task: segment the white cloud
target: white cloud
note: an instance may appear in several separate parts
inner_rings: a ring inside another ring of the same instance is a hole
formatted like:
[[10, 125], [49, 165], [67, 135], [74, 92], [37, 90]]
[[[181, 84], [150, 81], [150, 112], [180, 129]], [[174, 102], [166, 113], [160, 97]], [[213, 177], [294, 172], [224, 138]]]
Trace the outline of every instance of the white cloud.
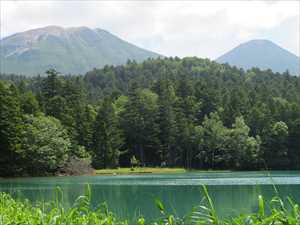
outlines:
[[[215, 58], [240, 43], [253, 38], [267, 38], [273, 40], [299, 56], [299, 1], [293, 1], [183, 1], [133, 1], [129, 2], [123, 1], [22, 1], [5, 1], [0, 3], [2, 15], [2, 36], [6, 36], [16, 32], [49, 25], [72, 26], [88, 26], [93, 28], [98, 27], [109, 31], [130, 42], [165, 55], [176, 55], [180, 56], [193, 55]], [[280, 29], [289, 32], [284, 35], [280, 34]]]

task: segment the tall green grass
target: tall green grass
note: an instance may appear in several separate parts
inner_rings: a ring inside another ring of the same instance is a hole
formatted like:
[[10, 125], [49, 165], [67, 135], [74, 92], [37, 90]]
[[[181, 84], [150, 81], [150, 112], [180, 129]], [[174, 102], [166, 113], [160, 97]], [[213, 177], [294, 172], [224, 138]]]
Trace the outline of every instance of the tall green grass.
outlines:
[[[130, 218], [127, 220], [119, 220], [113, 213], [109, 211], [105, 203], [96, 209], [92, 209], [91, 204], [91, 191], [89, 186], [87, 186], [85, 194], [77, 198], [72, 207], [66, 209], [63, 206], [63, 192], [58, 188], [56, 191], [56, 197], [54, 201], [49, 203], [40, 203], [34, 206], [27, 200], [23, 201], [14, 199], [8, 194], [4, 193], [0, 193], [0, 225], [129, 225]], [[232, 225], [300, 225], [300, 213], [299, 206], [288, 197], [286, 204], [280, 197], [275, 196], [271, 201], [267, 202], [263, 199], [263, 195], [258, 197], [258, 209], [256, 213], [242, 215], [224, 220], [219, 219], [212, 200], [210, 197], [207, 189], [203, 186], [203, 191], [204, 195], [203, 199], [199, 205], [193, 208], [189, 214], [183, 217], [178, 217], [167, 213], [163, 203], [156, 198], [155, 203], [162, 216], [154, 221], [148, 221], [142, 216], [135, 221], [130, 224], [143, 225]]]

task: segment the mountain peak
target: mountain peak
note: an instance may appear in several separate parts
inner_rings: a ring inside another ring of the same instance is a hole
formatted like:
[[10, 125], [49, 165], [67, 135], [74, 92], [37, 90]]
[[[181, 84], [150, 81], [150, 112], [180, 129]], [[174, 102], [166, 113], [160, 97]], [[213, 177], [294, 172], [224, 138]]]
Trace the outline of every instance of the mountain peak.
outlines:
[[42, 35], [47, 35], [60, 36], [65, 35], [69, 33], [85, 31], [92, 31], [92, 29], [88, 27], [84, 26], [76, 27], [63, 27], [54, 25], [50, 25], [44, 27], [36, 28], [14, 34], [10, 36], [3, 39], [4, 40], [11, 37], [19, 36], [34, 37], [38, 37]]
[[250, 40], [239, 45], [240, 46], [247, 46], [263, 48], [269, 47], [270, 48], [280, 48], [285, 51], [288, 51], [286, 50], [277, 44], [271, 41], [272, 40], [264, 39], [253, 39], [251, 40]]
[[48, 69], [52, 68], [64, 73], [69, 73], [73, 74], [84, 73], [94, 68], [100, 68], [106, 65], [118, 65], [123, 64], [130, 60], [142, 61], [148, 58], [155, 58], [160, 56], [153, 52], [145, 50], [127, 42], [104, 30], [100, 29], [91, 29], [85, 26], [77, 27], [63, 27], [50, 25], [45, 27], [30, 30], [12, 35], [1, 40], [0, 59], [2, 62], [2, 73], [35, 74], [42, 74]]
[[47, 27], [33, 29], [20, 33], [17, 34], [29, 34], [33, 35], [50, 34], [55, 34], [53, 35], [61, 34], [65, 29], [61, 27], [57, 26], [56, 26], [50, 25], [52, 26], [45, 26]]
[[49, 25], [44, 27], [33, 29], [31, 30], [44, 30], [50, 32], [56, 30], [56, 31], [59, 30], [64, 30], [64, 28], [60, 26], [53, 25]]
[[248, 43], [263, 44], [274, 44], [275, 46], [275, 43], [267, 39], [253, 39], [247, 42], [244, 43]]
[[253, 67], [257, 67], [264, 70], [269, 68], [275, 72], [283, 73], [288, 69], [291, 74], [296, 75], [300, 75], [300, 58], [273, 42], [269, 40], [263, 39], [255, 39], [247, 42], [243, 43], [216, 59], [217, 62], [222, 63], [227, 63], [231, 65], [246, 69], [249, 69]]
[[77, 27], [69, 27], [65, 29], [68, 31], [88, 31], [86, 30], [90, 31], [93, 30], [91, 28], [84, 26], [81, 26]]

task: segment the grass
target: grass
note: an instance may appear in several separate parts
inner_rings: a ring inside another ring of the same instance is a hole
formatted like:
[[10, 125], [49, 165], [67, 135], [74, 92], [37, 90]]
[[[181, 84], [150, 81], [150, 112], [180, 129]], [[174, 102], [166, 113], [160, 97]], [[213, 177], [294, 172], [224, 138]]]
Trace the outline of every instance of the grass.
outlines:
[[96, 173], [98, 175], [112, 175], [116, 174], [117, 175], [136, 174], [148, 174], [167, 173], [183, 173], [187, 171], [183, 168], [168, 168], [150, 167], [138, 167], [136, 168], [124, 168], [108, 169], [104, 169], [96, 170], [95, 174]]
[[[109, 212], [107, 206], [104, 204], [97, 209], [93, 209], [90, 204], [91, 198], [91, 192], [88, 185], [85, 195], [78, 197], [71, 208], [65, 209], [61, 201], [63, 194], [58, 188], [56, 200], [47, 204], [43, 203], [34, 206], [28, 201], [23, 201], [15, 200], [9, 195], [5, 193], [0, 193], [0, 224], [3, 225], [129, 225], [128, 220], [118, 220], [116, 216], [111, 212]], [[193, 208], [189, 214], [181, 218], [176, 217], [167, 213], [163, 204], [159, 199], [154, 202], [161, 213], [161, 217], [153, 221], [147, 221], [142, 217], [138, 218], [132, 225], [222, 225], [300, 225], [300, 211], [298, 205], [288, 198], [287, 206], [282, 199], [276, 196], [269, 202], [265, 202], [263, 196], [259, 196], [257, 205], [258, 209], [256, 213], [243, 215], [225, 220], [220, 220], [214, 206], [213, 202], [210, 197], [207, 189], [203, 186], [203, 191], [204, 197], [199, 206]]]

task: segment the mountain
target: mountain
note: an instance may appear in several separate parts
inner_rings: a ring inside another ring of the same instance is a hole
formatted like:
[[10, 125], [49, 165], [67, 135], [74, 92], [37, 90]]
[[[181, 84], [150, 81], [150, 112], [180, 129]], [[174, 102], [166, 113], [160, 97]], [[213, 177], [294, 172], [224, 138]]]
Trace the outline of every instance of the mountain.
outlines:
[[227, 53], [216, 59], [217, 62], [222, 63], [227, 63], [241, 68], [248, 69], [252, 67], [257, 67], [261, 69], [270, 69], [276, 72], [284, 72], [288, 69], [291, 75], [300, 75], [300, 58], [270, 41], [266, 40], [252, 40], [238, 46]]
[[73, 74], [84, 73], [94, 68], [100, 68], [106, 65], [118, 65], [123, 64], [130, 60], [142, 61], [148, 58], [156, 58], [161, 55], [155, 53], [138, 47], [125, 41], [106, 31], [101, 29], [92, 29], [85, 27], [64, 28], [56, 26], [47, 26], [49, 27], [40, 28], [19, 33], [12, 35], [1, 40], [0, 58], [1, 62], [1, 71], [4, 73], [11, 73], [35, 75], [39, 73], [43, 74], [48, 68], [53, 68], [63, 73], [69, 73]]

